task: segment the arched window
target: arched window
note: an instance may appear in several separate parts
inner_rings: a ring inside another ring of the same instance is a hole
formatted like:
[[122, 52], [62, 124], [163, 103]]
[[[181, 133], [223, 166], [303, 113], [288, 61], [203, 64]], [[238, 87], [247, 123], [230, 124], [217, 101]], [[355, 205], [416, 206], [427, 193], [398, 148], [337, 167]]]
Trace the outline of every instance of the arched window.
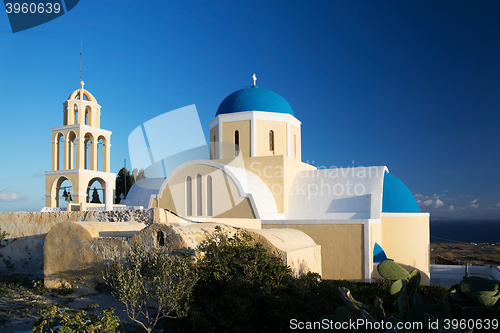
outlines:
[[203, 215], [202, 208], [202, 178], [200, 174], [199, 173], [196, 177], [197, 195], [197, 216], [201, 216]]
[[77, 124], [78, 122], [78, 107], [75, 103], [74, 108], [74, 124]]
[[215, 135], [213, 138], [213, 157], [214, 159], [218, 158], [217, 153], [216, 137]]
[[271, 129], [269, 132], [269, 147], [270, 151], [273, 151], [273, 153], [275, 149], [274, 146], [274, 133]]
[[207, 216], [212, 216], [213, 214], [213, 210], [212, 183], [212, 178], [209, 174], [209, 176], [207, 176]]
[[189, 175], [186, 180], [186, 215], [188, 216], [192, 216], [192, 179]]
[[240, 131], [236, 130], [234, 135], [235, 147], [235, 156], [239, 154], [239, 132]]

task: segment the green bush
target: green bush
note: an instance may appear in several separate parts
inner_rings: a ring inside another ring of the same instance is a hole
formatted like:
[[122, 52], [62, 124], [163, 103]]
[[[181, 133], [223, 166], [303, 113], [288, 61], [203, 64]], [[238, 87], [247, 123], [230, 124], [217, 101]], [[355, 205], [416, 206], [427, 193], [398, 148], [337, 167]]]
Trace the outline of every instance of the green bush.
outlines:
[[269, 253], [261, 244], [253, 244], [253, 239], [247, 232], [241, 231], [230, 237], [217, 227], [214, 235], [201, 244], [198, 249], [201, 258], [197, 264], [197, 271], [199, 278], [194, 290], [194, 297], [193, 308], [190, 312], [190, 323], [192, 331], [243, 332], [256, 332], [277, 331], [281, 325], [293, 311], [294, 304], [292, 299], [307, 290], [308, 284], [315, 278], [297, 280], [292, 277], [290, 268], [284, 263], [282, 259]]
[[152, 248], [147, 250], [140, 246], [132, 246], [124, 259], [117, 257], [111, 259], [104, 271], [103, 278], [115, 297], [126, 305], [127, 316], [150, 333], [161, 318], [173, 318], [185, 316], [189, 307], [189, 298], [193, 287], [196, 282], [196, 275], [192, 267], [192, 257], [177, 257], [171, 256], [165, 251], [157, 247]]
[[101, 316], [95, 315], [89, 315], [85, 310], [75, 311], [63, 311], [55, 306], [53, 306], [48, 309], [42, 311], [42, 317], [35, 322], [31, 331], [36, 333], [49, 332], [53, 332], [57, 330], [58, 333], [104, 333], [121, 332], [118, 317], [113, 315], [114, 309], [112, 308], [102, 311]]

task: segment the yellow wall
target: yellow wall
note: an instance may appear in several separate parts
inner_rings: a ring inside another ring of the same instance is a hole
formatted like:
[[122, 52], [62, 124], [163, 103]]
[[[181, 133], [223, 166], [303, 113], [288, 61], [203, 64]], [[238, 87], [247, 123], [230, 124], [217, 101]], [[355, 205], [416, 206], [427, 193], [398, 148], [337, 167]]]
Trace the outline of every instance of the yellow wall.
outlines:
[[245, 120], [241, 121], [234, 121], [221, 123], [222, 129], [222, 142], [233, 143], [235, 142], [235, 131], [238, 130], [239, 132], [239, 142], [240, 152], [241, 156], [246, 157], [250, 157], [250, 120]]
[[290, 190], [287, 186], [291, 184], [296, 174], [302, 170], [312, 170], [316, 169], [315, 167], [299, 161], [300, 160], [281, 155], [279, 156], [262, 156], [249, 158], [244, 160], [246, 169], [255, 174], [266, 184], [272, 193], [276, 202], [278, 213], [284, 213], [288, 212], [288, 194]]
[[290, 224], [283, 225], [273, 224], [262, 225], [262, 229], [279, 228], [289, 228], [301, 230], [313, 239], [315, 243], [321, 246], [322, 270], [322, 279], [346, 279], [358, 281], [365, 281], [364, 276], [364, 264], [363, 260], [364, 254], [364, 242], [363, 225], [357, 224], [326, 224], [322, 225], [318, 224], [304, 224], [300, 225]]
[[389, 213], [384, 213], [381, 219], [382, 243], [380, 244], [386, 253], [387, 257], [402, 265], [409, 270], [417, 269], [421, 272], [422, 278], [422, 284], [430, 284], [430, 269], [429, 246], [430, 239], [429, 222], [429, 214], [421, 214], [421, 216], [416, 216], [411, 214], [405, 215], [406, 214], [394, 213], [391, 217]]
[[[287, 155], [287, 126], [286, 122], [271, 121], [261, 120], [256, 120], [256, 136], [257, 134], [256, 143], [256, 150], [257, 156]], [[269, 141], [269, 134], [270, 130], [274, 130], [274, 155], [272, 150], [270, 152]]]

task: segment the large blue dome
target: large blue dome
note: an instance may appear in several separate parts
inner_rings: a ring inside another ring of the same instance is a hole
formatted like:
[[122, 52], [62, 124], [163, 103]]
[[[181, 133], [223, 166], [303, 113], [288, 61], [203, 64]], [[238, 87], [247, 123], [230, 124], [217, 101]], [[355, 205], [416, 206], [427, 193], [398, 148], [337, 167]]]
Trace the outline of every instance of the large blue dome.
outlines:
[[281, 113], [294, 115], [293, 111], [289, 103], [280, 95], [270, 90], [261, 88], [254, 86], [237, 90], [225, 98], [220, 105], [217, 111], [216, 115], [233, 113], [245, 111], [261, 111]]
[[412, 194], [402, 181], [397, 178], [386, 171], [384, 174], [383, 187], [382, 212], [393, 213], [420, 213], [420, 209], [417, 202]]

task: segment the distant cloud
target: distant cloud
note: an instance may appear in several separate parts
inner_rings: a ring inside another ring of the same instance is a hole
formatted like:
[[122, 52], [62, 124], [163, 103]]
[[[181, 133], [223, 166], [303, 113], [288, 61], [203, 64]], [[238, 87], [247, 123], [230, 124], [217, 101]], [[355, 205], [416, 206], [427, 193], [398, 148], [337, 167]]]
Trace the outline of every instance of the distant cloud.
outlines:
[[441, 200], [437, 199], [436, 199], [434, 203], [434, 208], [438, 208], [444, 205], [444, 204]]
[[425, 205], [432, 205], [434, 201], [432, 202], [428, 201], [431, 200], [439, 199], [448, 200], [452, 200], [451, 198], [447, 198], [447, 192], [449, 192], [448, 190], [444, 190], [442, 194], [439, 194], [435, 193], [431, 196], [422, 194], [416, 194], [413, 196], [417, 199], [421, 199], [423, 200], [427, 199], [424, 203], [424, 205], [426, 201], [427, 202], [429, 203]]
[[32, 176], [35, 178], [40, 178], [44, 177], [44, 175], [40, 173], [36, 173]]
[[469, 206], [469, 207], [473, 208], [477, 208], [479, 205], [477, 203], [479, 199], [474, 199], [476, 200], [473, 200]]
[[438, 208], [443, 206], [445, 204], [439, 199], [429, 199], [422, 202], [421, 200], [417, 200], [417, 203], [426, 206], [433, 206], [434, 208]]
[[454, 210], [454, 206], [452, 205], [450, 205], [449, 208], [450, 211], [453, 211]]
[[8, 191], [5, 189], [0, 189], [0, 201], [9, 202], [20, 201], [28, 199], [24, 196], [20, 195], [17, 193]]
[[432, 205], [434, 202], [434, 200], [430, 199], [425, 201], [424, 200], [423, 205], [428, 206]]
[[500, 203], [499, 203], [495, 205], [498, 207], [500, 207]]

